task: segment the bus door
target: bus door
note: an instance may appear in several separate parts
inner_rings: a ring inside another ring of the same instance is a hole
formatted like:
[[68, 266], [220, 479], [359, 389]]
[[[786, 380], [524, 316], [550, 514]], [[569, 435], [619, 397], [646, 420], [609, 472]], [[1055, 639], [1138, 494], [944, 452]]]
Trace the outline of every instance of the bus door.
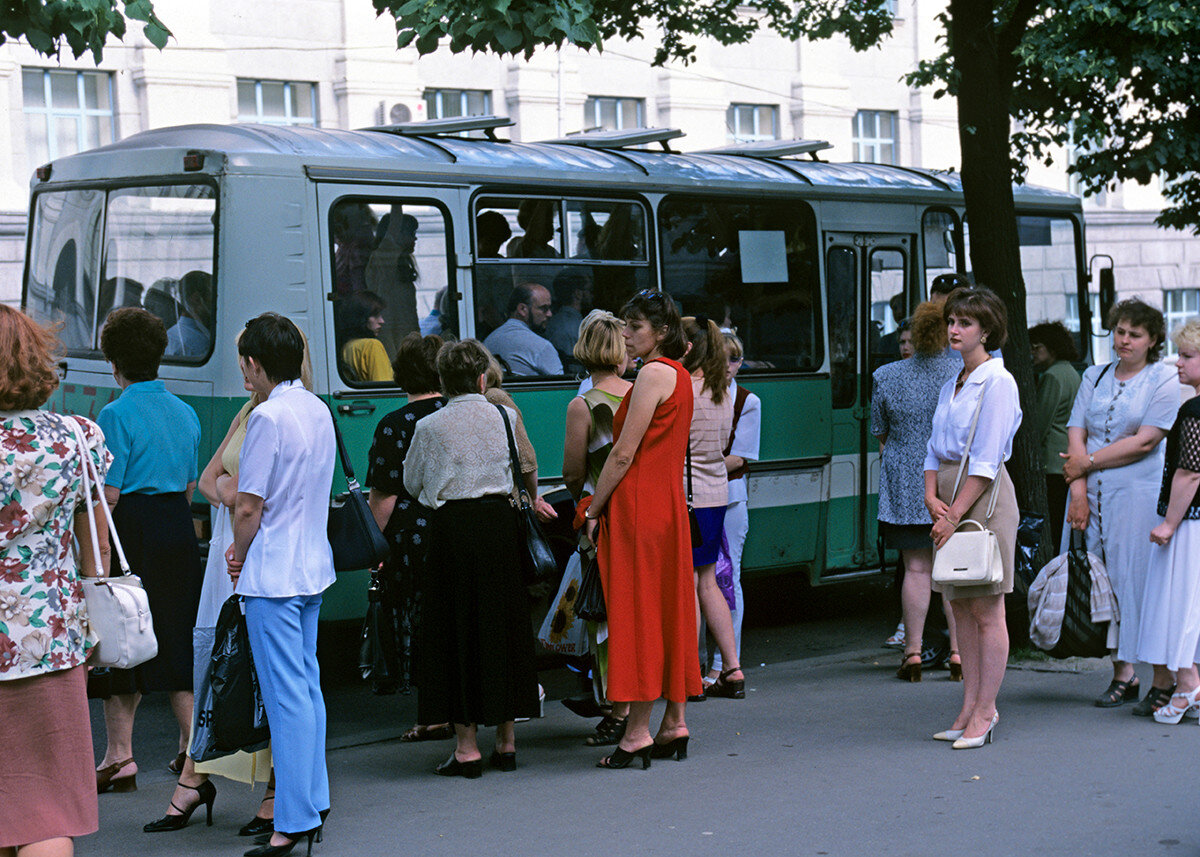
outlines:
[[899, 325], [919, 299], [913, 291], [911, 271], [913, 256], [911, 235], [827, 232], [824, 241], [829, 327], [831, 390], [833, 413], [833, 440], [830, 473], [825, 577], [873, 567], [879, 562], [876, 548], [879, 445], [870, 432], [871, 373], [879, 366], [900, 358]]

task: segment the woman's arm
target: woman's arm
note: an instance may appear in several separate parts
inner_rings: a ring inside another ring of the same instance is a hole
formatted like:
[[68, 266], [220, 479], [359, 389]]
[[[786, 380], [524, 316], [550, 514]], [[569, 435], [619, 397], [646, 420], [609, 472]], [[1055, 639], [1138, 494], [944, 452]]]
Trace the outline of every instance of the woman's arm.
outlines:
[[1166, 435], [1166, 431], [1158, 427], [1143, 425], [1134, 435], [1123, 438], [1097, 450], [1089, 459], [1085, 446], [1081, 450], [1071, 443], [1073, 433], [1086, 431], [1079, 428], [1068, 429], [1069, 444], [1067, 453], [1059, 455], [1063, 458], [1064, 477], [1070, 482], [1083, 477], [1093, 471], [1120, 467], [1139, 461], [1154, 450]]
[[368, 503], [379, 530], [384, 531], [396, 505], [398, 495], [386, 494], [377, 489], [369, 489]]
[[591, 419], [586, 401], [580, 397], [575, 397], [568, 405], [567, 409], [562, 472], [564, 484], [574, 499], [578, 500], [582, 495], [586, 478], [587, 464], [587, 449]]
[[956, 496], [943, 515], [935, 521], [931, 534], [935, 548], [940, 548], [953, 533], [965, 515], [991, 485], [993, 480], [980, 476], [972, 475], [965, 478]]
[[1156, 544], [1163, 545], [1167, 544], [1177, 529], [1192, 501], [1196, 496], [1197, 489], [1200, 485], [1200, 472], [1180, 468], [1175, 471], [1172, 481], [1167, 510], [1164, 520], [1150, 532], [1150, 540]]
[[602, 511], [612, 493], [628, 471], [657, 407], [674, 392], [676, 381], [676, 371], [661, 363], [650, 363], [639, 372], [631, 393], [630, 404], [622, 431], [603, 467], [588, 514], [587, 534], [591, 539], [595, 530], [595, 519]]
[[200, 475], [198, 486], [201, 494], [212, 506], [223, 504], [232, 508], [236, 494], [236, 482], [234, 486], [233, 495], [226, 498], [219, 488], [219, 477], [223, 475], [229, 476], [224, 469], [222, 462], [223, 455], [238, 425], [238, 417], [234, 416], [227, 432], [214, 454]]
[[102, 569], [96, 569], [89, 517], [89, 512], [85, 509], [76, 511], [73, 519], [74, 533], [79, 543], [80, 574], [84, 577], [109, 577], [111, 562], [111, 547], [107, 525], [100, 525], [99, 522], [105, 521], [104, 512], [98, 501], [92, 511], [98, 524], [96, 530]]

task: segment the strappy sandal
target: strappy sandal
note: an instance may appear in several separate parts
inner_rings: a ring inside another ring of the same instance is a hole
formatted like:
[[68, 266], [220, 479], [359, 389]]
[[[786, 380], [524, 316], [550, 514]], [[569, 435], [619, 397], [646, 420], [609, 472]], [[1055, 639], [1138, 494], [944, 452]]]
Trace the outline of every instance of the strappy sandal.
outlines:
[[914, 683], [922, 681], [922, 660], [920, 652], [910, 652], [903, 655], [901, 664], [896, 673], [896, 678]]
[[596, 727], [596, 734], [586, 738], [584, 743], [588, 746], [608, 746], [618, 744], [625, 734], [628, 718], [617, 718], [610, 716], [605, 716]]
[[400, 740], [407, 743], [428, 741], [443, 740], [454, 737], [454, 729], [449, 723], [436, 726], [430, 726], [418, 724], [414, 726], [400, 736]]
[[1108, 687], [1094, 702], [1094, 706], [1103, 708], [1118, 707], [1127, 702], [1137, 702], [1140, 692], [1137, 677], [1135, 676], [1125, 681], [1113, 680]]
[[736, 666], [720, 673], [716, 681], [705, 690], [705, 696], [734, 699], [745, 699], [745, 678], [735, 680], [727, 679], [730, 674], [741, 671], [740, 666]]
[[947, 662], [947, 666], [949, 670], [949, 679], [953, 681], [962, 682], [963, 678], [961, 659], [957, 661], [953, 659], [959, 657], [959, 653], [955, 650], [951, 650], [949, 658]]

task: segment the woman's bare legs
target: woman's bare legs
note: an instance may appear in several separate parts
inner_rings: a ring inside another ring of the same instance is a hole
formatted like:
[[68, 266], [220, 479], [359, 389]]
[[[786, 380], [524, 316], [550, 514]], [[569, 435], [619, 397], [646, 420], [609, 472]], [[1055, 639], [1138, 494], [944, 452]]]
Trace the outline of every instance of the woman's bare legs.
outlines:
[[0, 857], [73, 857], [73, 840], [68, 837], [57, 837], [13, 848], [0, 848]]
[[947, 627], [950, 640], [950, 646], [952, 653], [949, 661], [954, 662], [955, 657], [959, 658], [958, 662], [961, 663], [960, 648], [957, 633], [957, 622], [949, 600], [943, 594], [942, 598], [943, 610], [947, 623]]
[[176, 691], [169, 693], [170, 704], [180, 729], [179, 752], [186, 752], [189, 744], [194, 702], [194, 696], [192, 691]]
[[481, 759], [482, 755], [477, 744], [477, 726], [473, 724], [464, 724], [454, 723], [456, 745], [453, 756], [460, 762], [467, 762]]
[[728, 605], [715, 579], [715, 563], [699, 567], [695, 570], [697, 594], [701, 612], [720, 650], [724, 669], [728, 678], [735, 680], [743, 677], [740, 668], [733, 629], [732, 618]]
[[[195, 788], [208, 779], [208, 775], [195, 772], [195, 764], [191, 757], [187, 756], [169, 805], [166, 811], [166, 815], [178, 815], [182, 814], [176, 807], [187, 808], [200, 799]], [[188, 786], [193, 788], [184, 788]]]
[[[141, 697], [141, 693], [115, 695], [104, 701], [103, 706], [106, 735], [106, 754], [98, 767], [102, 768], [133, 758], [132, 734], [136, 711]], [[122, 776], [137, 772], [137, 764], [130, 764], [117, 773]]]
[[921, 654], [924, 625], [927, 617], [931, 595], [932, 549], [902, 550], [901, 555], [905, 568], [901, 594], [902, 614], [905, 627], [905, 656]]
[[668, 702], [655, 739], [656, 742], [662, 744], [668, 743], [678, 737], [687, 736], [689, 732], [685, 719], [686, 702]]
[[496, 738], [495, 749], [501, 753], [510, 753], [515, 752], [515, 721], [507, 721], [496, 726]]
[[653, 701], [630, 701], [629, 706], [629, 719], [624, 735], [617, 746], [628, 752], [634, 752], [647, 746], [654, 741], [648, 728], [653, 706]]
[[981, 658], [978, 639], [978, 629], [971, 617], [965, 600], [960, 599], [949, 602], [957, 629], [960, 656], [963, 664], [963, 700], [962, 707], [951, 728], [955, 730], [965, 729], [975, 707], [979, 692], [980, 675], [978, 665]]
[[996, 699], [1005, 674], [1009, 649], [1008, 633], [1005, 622], [1004, 595], [999, 594], [974, 598], [956, 599], [950, 603], [955, 614], [963, 664], [964, 684], [964, 696], [963, 707], [952, 728], [964, 730], [963, 738], [977, 738], [985, 734], [990, 727], [996, 710]]

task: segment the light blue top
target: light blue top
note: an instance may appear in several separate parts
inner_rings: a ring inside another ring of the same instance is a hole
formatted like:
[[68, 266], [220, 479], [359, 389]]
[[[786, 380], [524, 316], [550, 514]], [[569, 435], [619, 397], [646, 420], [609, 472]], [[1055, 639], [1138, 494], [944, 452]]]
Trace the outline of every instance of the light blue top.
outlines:
[[532, 330], [521, 319], [509, 318], [505, 323], [491, 333], [484, 341], [484, 345], [495, 355], [504, 359], [513, 375], [520, 376], [543, 375], [560, 375], [564, 369], [554, 346], [551, 342]]
[[178, 322], [167, 331], [168, 345], [165, 352], [165, 356], [183, 356], [194, 357], [207, 355], [211, 344], [211, 332], [200, 322], [188, 316], [184, 315], [179, 318]]
[[125, 493], [158, 494], [180, 492], [197, 479], [200, 436], [200, 422], [193, 408], [166, 390], [162, 379], [130, 384], [117, 399], [104, 407], [97, 418], [113, 458], [105, 483]]

